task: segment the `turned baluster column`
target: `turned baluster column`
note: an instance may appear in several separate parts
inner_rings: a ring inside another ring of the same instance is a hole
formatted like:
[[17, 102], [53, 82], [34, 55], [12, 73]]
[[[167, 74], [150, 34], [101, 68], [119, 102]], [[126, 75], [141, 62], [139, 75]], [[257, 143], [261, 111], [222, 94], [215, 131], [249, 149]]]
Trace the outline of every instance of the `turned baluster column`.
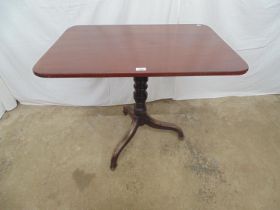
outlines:
[[136, 116], [141, 116], [146, 114], [146, 100], [148, 95], [147, 90], [146, 92], [148, 86], [147, 84], [148, 78], [146, 77], [134, 77], [134, 98], [135, 102], [134, 107], [134, 113]]

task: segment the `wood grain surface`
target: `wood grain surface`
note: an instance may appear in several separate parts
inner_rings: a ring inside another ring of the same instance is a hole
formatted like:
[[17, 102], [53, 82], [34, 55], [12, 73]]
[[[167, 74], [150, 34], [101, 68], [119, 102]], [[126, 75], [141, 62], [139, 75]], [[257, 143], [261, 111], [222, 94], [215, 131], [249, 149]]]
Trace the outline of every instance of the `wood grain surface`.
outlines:
[[140, 77], [163, 76], [190, 76], [223, 75], [240, 75], [246, 73], [248, 66], [245, 61], [220, 38], [212, 29], [205, 25], [185, 24], [172, 24], [168, 25], [86, 25], [74, 26], [65, 31], [49, 50], [41, 57], [34, 67], [33, 70], [36, 75], [42, 77]]

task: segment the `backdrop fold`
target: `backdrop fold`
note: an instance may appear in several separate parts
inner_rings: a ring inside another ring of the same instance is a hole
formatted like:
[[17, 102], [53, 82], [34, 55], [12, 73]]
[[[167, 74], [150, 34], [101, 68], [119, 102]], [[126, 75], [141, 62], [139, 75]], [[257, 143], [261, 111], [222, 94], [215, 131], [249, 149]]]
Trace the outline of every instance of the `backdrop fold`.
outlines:
[[5, 111], [9, 111], [13, 109], [17, 106], [17, 103], [15, 99], [10, 93], [8, 89], [0, 77], [0, 119], [5, 112]]

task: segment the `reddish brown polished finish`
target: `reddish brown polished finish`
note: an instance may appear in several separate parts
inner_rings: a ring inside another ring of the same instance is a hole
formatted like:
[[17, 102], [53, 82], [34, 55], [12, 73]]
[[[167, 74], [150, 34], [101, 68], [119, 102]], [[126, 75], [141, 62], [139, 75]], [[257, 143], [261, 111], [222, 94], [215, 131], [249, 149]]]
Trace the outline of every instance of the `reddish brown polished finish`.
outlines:
[[[91, 25], [77, 26], [72, 27], [65, 31], [57, 41], [37, 63], [34, 67], [33, 71], [37, 76], [46, 77], [140, 77], [163, 76], [191, 76], [214, 75], [238, 75], [243, 74], [248, 70], [248, 66], [245, 61], [230, 48], [213, 30], [206, 26], [202, 25], [191, 25], [175, 24], [173, 25], [149, 25], [95, 26]], [[136, 71], [136, 67], [145, 67], [147, 71]]]
[[[111, 169], [114, 170], [117, 166], [118, 157], [126, 146], [131, 140], [136, 132], [138, 127], [145, 125], [159, 129], [175, 131], [180, 139], [184, 138], [183, 130], [176, 125], [156, 120], [148, 115], [146, 107], [148, 77], [155, 76], [191, 76], [214, 75], [235, 75], [244, 74], [248, 69], [247, 64], [212, 30], [209, 27], [202, 25], [129, 25], [127, 26], [76, 26], [69, 28], [36, 64], [33, 70], [36, 75], [43, 77], [134, 77], [134, 97], [135, 101], [134, 108], [124, 107], [124, 114], [128, 114], [132, 119], [132, 126], [130, 130], [116, 147], [111, 158]], [[136, 68], [145, 68], [147, 71], [136, 71]]]

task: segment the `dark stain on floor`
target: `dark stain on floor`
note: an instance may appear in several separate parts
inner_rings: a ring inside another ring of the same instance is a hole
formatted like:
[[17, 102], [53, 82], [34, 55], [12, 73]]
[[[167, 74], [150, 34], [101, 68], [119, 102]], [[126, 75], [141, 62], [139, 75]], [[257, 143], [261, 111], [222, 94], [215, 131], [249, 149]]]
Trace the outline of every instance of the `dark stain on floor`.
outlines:
[[218, 187], [222, 184], [226, 183], [226, 181], [224, 177], [224, 173], [221, 170], [218, 162], [207, 157], [197, 149], [194, 146], [189, 139], [186, 139], [186, 146], [189, 151], [190, 151], [191, 159], [191, 164], [187, 165], [187, 168], [190, 168], [192, 172], [196, 174], [200, 179], [201, 181], [200, 180], [201, 185], [197, 193], [198, 197], [199, 200], [208, 203], [215, 203], [216, 192]]
[[198, 191], [198, 195], [199, 199], [204, 201], [208, 203], [212, 201], [213, 201], [216, 196], [216, 194], [212, 189], [206, 188], [200, 188]]
[[72, 173], [72, 176], [78, 188], [81, 192], [84, 191], [85, 188], [88, 187], [92, 180], [95, 176], [95, 174], [93, 173], [85, 173], [83, 170], [77, 169]]
[[188, 138], [185, 140], [187, 148], [190, 152], [191, 156], [191, 165], [189, 165], [189, 166], [193, 172], [197, 174], [199, 176], [209, 176], [216, 177], [217, 180], [218, 178], [221, 182], [225, 182], [225, 180], [223, 176], [223, 172], [221, 171], [219, 167], [219, 163], [215, 160], [211, 160], [211, 159], [206, 157], [206, 156], [193, 146], [193, 145]]
[[59, 207], [61, 204], [61, 202], [58, 198], [58, 194], [59, 196], [58, 192], [55, 192], [51, 193], [46, 197], [50, 200], [53, 200]]

